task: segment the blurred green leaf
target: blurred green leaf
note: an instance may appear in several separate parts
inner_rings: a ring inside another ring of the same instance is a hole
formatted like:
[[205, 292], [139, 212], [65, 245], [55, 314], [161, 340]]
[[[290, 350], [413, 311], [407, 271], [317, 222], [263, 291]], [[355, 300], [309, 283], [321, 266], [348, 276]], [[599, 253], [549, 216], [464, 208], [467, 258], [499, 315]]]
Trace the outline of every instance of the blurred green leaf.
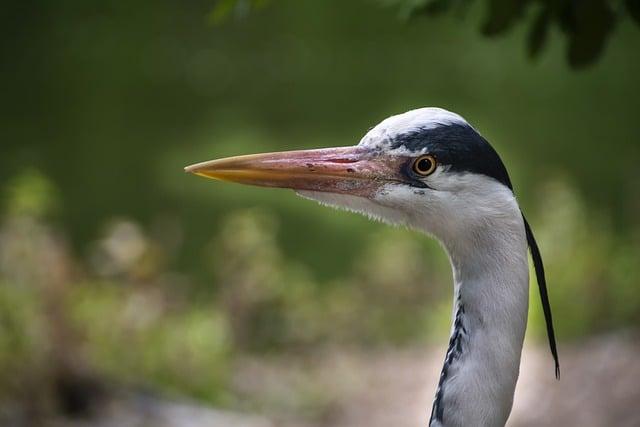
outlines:
[[209, 20], [215, 24], [219, 24], [227, 20], [233, 15], [237, 18], [244, 18], [252, 10], [264, 7], [270, 0], [218, 0], [209, 14]]
[[14, 216], [24, 216], [43, 217], [53, 213], [58, 206], [58, 197], [57, 192], [52, 182], [41, 173], [34, 169], [29, 169], [14, 177], [8, 182], [5, 191], [5, 208], [8, 214]]

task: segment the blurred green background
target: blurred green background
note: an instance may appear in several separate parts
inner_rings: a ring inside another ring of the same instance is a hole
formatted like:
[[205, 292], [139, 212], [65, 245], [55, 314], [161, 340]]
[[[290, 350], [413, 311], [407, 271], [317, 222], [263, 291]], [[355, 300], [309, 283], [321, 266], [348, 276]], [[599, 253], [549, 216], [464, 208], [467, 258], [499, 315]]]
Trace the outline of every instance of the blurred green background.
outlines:
[[[635, 330], [640, 320], [640, 119], [640, 29], [622, 19], [597, 64], [575, 71], [564, 62], [565, 39], [557, 29], [551, 32], [547, 48], [534, 62], [525, 53], [526, 28], [519, 26], [499, 38], [484, 38], [478, 32], [484, 4], [474, 2], [466, 12], [405, 20], [396, 6], [373, 1], [273, 1], [240, 18], [234, 14], [219, 20], [214, 1], [139, 1], [133, 2], [19, 1], [3, 4], [0, 76], [1, 94], [0, 145], [0, 408], [23, 408], [27, 423], [51, 413], [85, 412], [92, 393], [102, 396], [109, 387], [138, 388], [230, 409], [292, 411], [319, 418], [325, 401], [314, 391], [297, 403], [252, 399], [233, 386], [238, 360], [301, 357], [329, 348], [367, 349], [445, 344], [450, 312], [451, 282], [448, 261], [436, 243], [403, 230], [395, 230], [348, 213], [325, 209], [282, 190], [264, 190], [204, 180], [182, 173], [185, 165], [222, 156], [265, 151], [356, 144], [367, 129], [387, 116], [422, 106], [439, 106], [461, 113], [494, 145], [509, 168], [520, 201], [541, 242], [560, 344], [579, 343], [599, 334]], [[537, 295], [533, 286], [529, 339], [544, 346], [544, 330]]]

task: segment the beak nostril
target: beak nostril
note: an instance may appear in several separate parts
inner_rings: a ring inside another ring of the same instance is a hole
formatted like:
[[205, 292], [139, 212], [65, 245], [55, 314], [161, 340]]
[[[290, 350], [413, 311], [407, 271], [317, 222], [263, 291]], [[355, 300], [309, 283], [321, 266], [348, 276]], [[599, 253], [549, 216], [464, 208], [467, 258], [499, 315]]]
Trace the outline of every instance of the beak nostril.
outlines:
[[327, 159], [326, 162], [331, 163], [354, 163], [358, 162], [358, 159], [352, 158], [335, 158], [331, 159]]

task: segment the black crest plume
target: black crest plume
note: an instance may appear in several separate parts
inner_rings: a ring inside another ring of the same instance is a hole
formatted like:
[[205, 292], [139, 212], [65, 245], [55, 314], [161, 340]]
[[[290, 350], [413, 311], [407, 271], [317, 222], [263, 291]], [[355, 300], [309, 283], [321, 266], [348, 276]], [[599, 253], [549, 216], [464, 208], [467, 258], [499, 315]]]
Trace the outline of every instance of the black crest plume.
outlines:
[[531, 254], [535, 271], [545, 319], [550, 350], [553, 356], [555, 364], [555, 375], [557, 379], [561, 376], [554, 329], [550, 304], [547, 289], [543, 261], [540, 252], [531, 228], [523, 214], [523, 216], [527, 240]]

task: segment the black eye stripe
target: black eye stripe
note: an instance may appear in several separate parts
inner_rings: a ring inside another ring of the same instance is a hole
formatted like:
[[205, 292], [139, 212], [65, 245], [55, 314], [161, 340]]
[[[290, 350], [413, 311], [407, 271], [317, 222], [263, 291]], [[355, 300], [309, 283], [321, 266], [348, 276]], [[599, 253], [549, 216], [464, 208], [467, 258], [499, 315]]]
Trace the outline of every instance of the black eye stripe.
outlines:
[[[469, 125], [453, 123], [440, 125], [436, 127], [420, 128], [390, 138], [389, 149], [402, 148], [410, 152], [428, 152], [436, 158], [439, 165], [447, 165], [447, 170], [454, 172], [467, 172], [481, 174], [495, 179], [512, 190], [512, 186], [507, 171], [497, 153], [486, 140]], [[414, 179], [421, 176], [409, 168], [413, 174]]]
[[413, 187], [424, 188], [431, 188], [422, 180], [423, 176], [416, 173], [413, 169], [413, 165], [415, 161], [415, 158], [411, 158], [406, 161], [401, 167], [401, 171], [407, 184]]

